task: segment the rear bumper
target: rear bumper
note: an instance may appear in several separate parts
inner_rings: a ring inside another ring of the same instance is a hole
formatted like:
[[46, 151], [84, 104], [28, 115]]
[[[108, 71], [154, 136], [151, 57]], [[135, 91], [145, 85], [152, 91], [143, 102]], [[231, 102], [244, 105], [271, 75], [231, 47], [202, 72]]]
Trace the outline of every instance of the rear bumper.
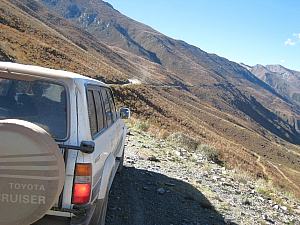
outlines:
[[35, 223], [31, 225], [55, 225], [53, 224], [58, 225], [69, 225], [71, 220], [71, 218], [63, 217], [53, 216], [47, 215], [45, 216], [41, 219]]
[[77, 212], [76, 214], [75, 212], [71, 219], [70, 224], [73, 225], [88, 225], [91, 220], [92, 217], [95, 210], [95, 204], [91, 205], [79, 206], [74, 206], [74, 210], [78, 211]]
[[91, 219], [95, 209], [95, 205], [86, 205], [82, 206], [74, 206], [74, 209], [66, 209], [52, 208], [52, 210], [45, 216], [40, 220], [33, 224], [34, 225], [88, 225]]

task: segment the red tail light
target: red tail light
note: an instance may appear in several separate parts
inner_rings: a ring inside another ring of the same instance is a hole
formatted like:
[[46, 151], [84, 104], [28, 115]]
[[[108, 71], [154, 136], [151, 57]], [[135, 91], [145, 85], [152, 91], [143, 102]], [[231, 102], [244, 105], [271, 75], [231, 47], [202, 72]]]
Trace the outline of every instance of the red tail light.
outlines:
[[89, 202], [90, 201], [91, 191], [92, 172], [92, 168], [91, 164], [76, 164], [75, 171], [75, 175], [73, 189], [72, 203], [75, 204], [85, 204]]
[[73, 191], [73, 204], [83, 204], [87, 203], [90, 199], [91, 188], [91, 184], [74, 184]]

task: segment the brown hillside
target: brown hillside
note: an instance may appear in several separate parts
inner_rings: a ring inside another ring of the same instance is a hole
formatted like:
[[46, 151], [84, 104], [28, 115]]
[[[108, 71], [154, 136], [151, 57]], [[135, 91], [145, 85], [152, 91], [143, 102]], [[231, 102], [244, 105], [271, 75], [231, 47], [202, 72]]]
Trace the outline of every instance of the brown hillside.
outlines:
[[[246, 109], [250, 117], [259, 123], [270, 131], [283, 138], [294, 143], [300, 143], [300, 139], [297, 131], [295, 130], [297, 122], [300, 118], [300, 109], [297, 105], [293, 105], [286, 98], [279, 94], [270, 86], [259, 79], [243, 67], [238, 64], [213, 54], [209, 54], [194, 46], [188, 44], [183, 41], [175, 40], [164, 35], [148, 26], [135, 21], [123, 15], [107, 3], [103, 1], [59, 0], [55, 1], [43, 0], [44, 5], [53, 10], [69, 21], [77, 27], [83, 29], [93, 35], [100, 41], [112, 46], [117, 51], [127, 58], [128, 52], [132, 55], [143, 57], [157, 66], [169, 72], [174, 79], [171, 83], [196, 87], [196, 91], [204, 85], [208, 85], [211, 92], [218, 93], [219, 96], [212, 96], [214, 102], [218, 103], [221, 98], [227, 98], [228, 93], [230, 95], [228, 105], [234, 105], [229, 112]], [[294, 119], [287, 122], [291, 125], [284, 125], [283, 133], [287, 132], [290, 134], [280, 134], [282, 132], [277, 125], [273, 126], [272, 124], [278, 124], [277, 117], [270, 112], [276, 108], [276, 115], [284, 118], [288, 117]], [[255, 98], [244, 105], [244, 100], [242, 95], [244, 95]], [[152, 71], [145, 74], [151, 77]], [[257, 101], [254, 106], [250, 105], [253, 101]], [[261, 117], [267, 117], [267, 120]]]

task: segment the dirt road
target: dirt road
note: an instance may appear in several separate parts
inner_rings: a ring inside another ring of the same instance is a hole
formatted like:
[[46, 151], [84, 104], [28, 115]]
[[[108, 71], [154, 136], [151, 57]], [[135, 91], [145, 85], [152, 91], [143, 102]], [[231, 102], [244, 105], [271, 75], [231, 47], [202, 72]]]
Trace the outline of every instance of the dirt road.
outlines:
[[131, 167], [125, 167], [121, 175], [117, 176], [113, 185], [108, 207], [107, 225], [168, 225], [172, 224], [177, 225], [217, 224], [225, 224], [222, 216], [215, 211], [210, 203], [203, 194], [187, 183], [166, 176], [161, 174], [138, 169]]

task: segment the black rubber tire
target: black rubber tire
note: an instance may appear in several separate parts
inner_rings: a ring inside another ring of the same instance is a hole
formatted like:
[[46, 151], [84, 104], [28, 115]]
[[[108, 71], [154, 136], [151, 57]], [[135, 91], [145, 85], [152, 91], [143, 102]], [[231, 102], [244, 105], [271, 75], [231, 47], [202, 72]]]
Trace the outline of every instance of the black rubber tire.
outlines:
[[100, 220], [99, 222], [101, 222], [97, 225], [105, 225], [106, 220], [106, 216], [108, 203], [108, 193], [104, 200], [103, 204], [102, 209]]
[[90, 225], [105, 225], [106, 216], [108, 201], [108, 192], [102, 202], [98, 200], [97, 200], [96, 204], [96, 208], [93, 215], [91, 220], [89, 224]]
[[117, 171], [117, 173], [121, 173], [123, 169], [124, 165], [124, 160], [125, 150], [125, 146], [123, 150], [122, 157], [120, 159], [119, 165]]

